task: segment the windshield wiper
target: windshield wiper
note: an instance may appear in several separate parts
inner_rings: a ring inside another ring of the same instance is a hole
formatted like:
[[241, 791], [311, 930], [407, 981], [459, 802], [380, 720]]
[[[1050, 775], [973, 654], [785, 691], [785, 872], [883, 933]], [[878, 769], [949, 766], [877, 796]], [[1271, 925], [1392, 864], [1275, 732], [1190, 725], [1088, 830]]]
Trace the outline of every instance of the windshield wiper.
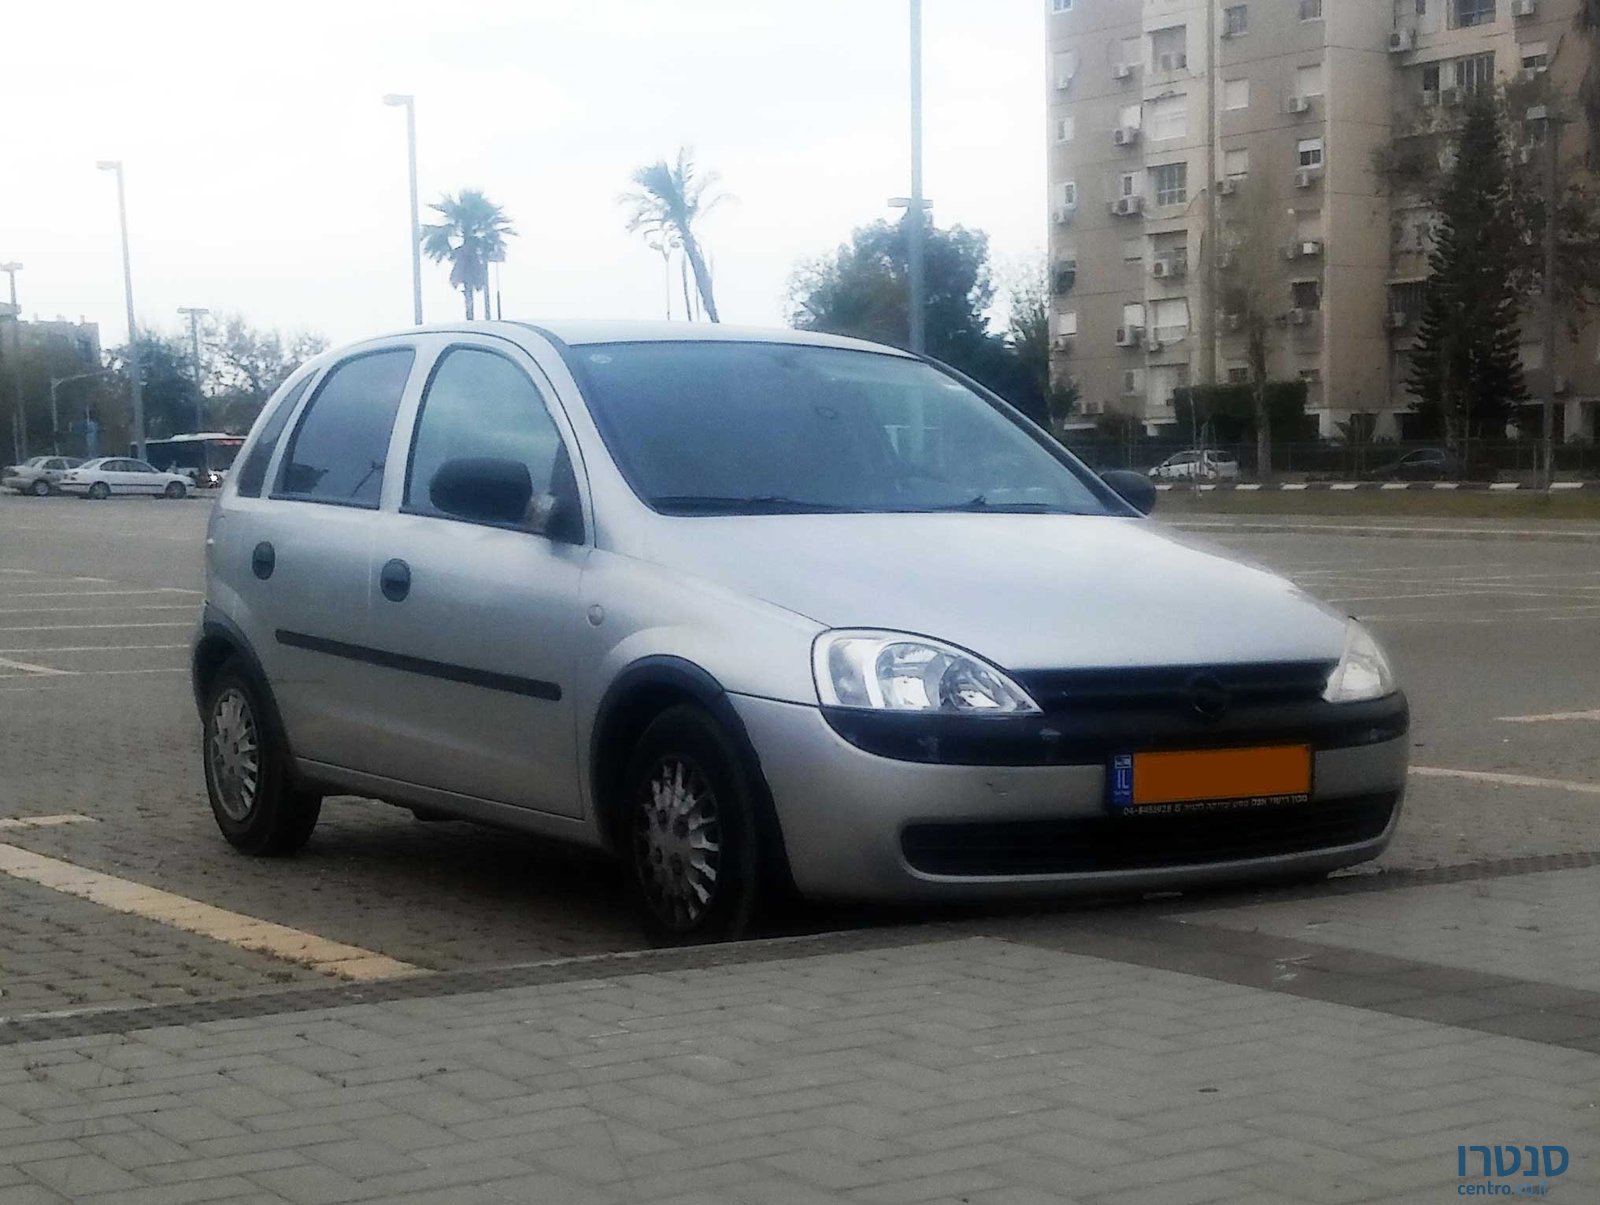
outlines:
[[1086, 512], [1069, 510], [1052, 503], [1019, 501], [1009, 502], [991, 502], [985, 495], [981, 494], [965, 502], [950, 505], [932, 506], [918, 509], [926, 511], [942, 513], [953, 512], [1032, 513], [1081, 514]]
[[852, 513], [856, 508], [820, 502], [800, 500], [781, 495], [733, 496], [707, 495], [671, 495], [651, 498], [650, 503], [656, 509], [667, 513], [690, 514], [797, 514]]

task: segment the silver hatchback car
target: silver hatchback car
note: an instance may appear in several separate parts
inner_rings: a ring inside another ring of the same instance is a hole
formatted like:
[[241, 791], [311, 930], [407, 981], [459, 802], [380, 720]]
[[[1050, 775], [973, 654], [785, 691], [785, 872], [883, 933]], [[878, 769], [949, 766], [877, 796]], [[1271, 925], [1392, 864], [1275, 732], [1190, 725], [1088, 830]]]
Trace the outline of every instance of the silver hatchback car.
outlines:
[[324, 795], [347, 794], [609, 848], [627, 862], [648, 924], [680, 940], [738, 934], [766, 892], [894, 901], [1177, 887], [1237, 878], [1313, 875], [1373, 858], [1391, 840], [1406, 780], [1408, 708], [1382, 652], [1364, 628], [1281, 579], [1147, 520], [1154, 489], [1140, 474], [1096, 476], [1008, 405], [950, 369], [891, 349], [839, 338], [686, 324], [484, 324], [411, 330], [326, 354], [299, 370], [266, 405], [214, 509], [207, 536], [207, 596], [191, 659], [210, 802], [226, 839], [250, 854], [289, 853], [309, 839]]

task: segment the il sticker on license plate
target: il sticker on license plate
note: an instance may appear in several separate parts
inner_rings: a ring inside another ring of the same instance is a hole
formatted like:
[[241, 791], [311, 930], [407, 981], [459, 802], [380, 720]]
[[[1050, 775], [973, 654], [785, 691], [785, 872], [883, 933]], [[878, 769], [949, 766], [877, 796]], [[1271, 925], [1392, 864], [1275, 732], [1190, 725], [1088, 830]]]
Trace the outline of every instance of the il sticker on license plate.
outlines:
[[1312, 786], [1312, 754], [1309, 745], [1292, 745], [1114, 755], [1108, 773], [1109, 802], [1114, 810], [1127, 814], [1150, 814], [1231, 810], [1307, 801]]

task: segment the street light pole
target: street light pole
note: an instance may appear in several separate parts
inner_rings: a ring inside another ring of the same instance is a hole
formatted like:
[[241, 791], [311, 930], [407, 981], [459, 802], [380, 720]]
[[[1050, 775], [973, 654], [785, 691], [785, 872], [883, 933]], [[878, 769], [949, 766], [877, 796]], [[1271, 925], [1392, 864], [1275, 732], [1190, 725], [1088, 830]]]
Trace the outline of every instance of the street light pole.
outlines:
[[423, 321], [422, 284], [416, 130], [415, 119], [415, 97], [409, 94], [388, 94], [383, 99], [386, 105], [405, 108], [408, 149], [412, 273], [413, 281], [414, 324], [421, 325]]
[[911, 195], [908, 214], [909, 339], [911, 352], [919, 355], [925, 352], [924, 213], [922, 147], [922, 0], [910, 0], [911, 46], [910, 50], [911, 98]]
[[145, 432], [141, 361], [135, 316], [125, 197], [123, 166], [121, 161], [98, 161], [98, 170], [114, 172], [116, 177], [127, 317], [129, 364], [133, 426], [133, 441], [136, 457], [143, 461], [145, 454]]
[[204, 398], [202, 384], [201, 355], [199, 327], [199, 319], [210, 314], [209, 309], [201, 307], [179, 307], [178, 314], [188, 317], [190, 323], [194, 382], [196, 391], [195, 404], [195, 432], [199, 433], [205, 431]]
[[0, 271], [7, 272], [9, 279], [9, 303], [12, 320], [12, 339], [11, 353], [15, 415], [13, 437], [15, 460], [20, 463], [24, 458], [27, 445], [26, 416], [23, 398], [21, 369], [20, 310], [17, 299], [16, 273], [24, 268], [22, 264], [17, 262], [0, 263]]

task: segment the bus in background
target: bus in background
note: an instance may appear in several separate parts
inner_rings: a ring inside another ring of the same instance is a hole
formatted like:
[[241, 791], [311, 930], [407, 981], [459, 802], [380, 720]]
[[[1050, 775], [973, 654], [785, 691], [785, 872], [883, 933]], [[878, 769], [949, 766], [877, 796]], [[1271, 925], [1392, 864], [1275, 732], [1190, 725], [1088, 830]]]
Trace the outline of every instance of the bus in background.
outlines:
[[[147, 441], [144, 459], [156, 469], [188, 475], [198, 488], [218, 488], [245, 441], [245, 437], [221, 433], [194, 433], [178, 435], [165, 439]], [[137, 455], [136, 450], [130, 449], [130, 455]]]

